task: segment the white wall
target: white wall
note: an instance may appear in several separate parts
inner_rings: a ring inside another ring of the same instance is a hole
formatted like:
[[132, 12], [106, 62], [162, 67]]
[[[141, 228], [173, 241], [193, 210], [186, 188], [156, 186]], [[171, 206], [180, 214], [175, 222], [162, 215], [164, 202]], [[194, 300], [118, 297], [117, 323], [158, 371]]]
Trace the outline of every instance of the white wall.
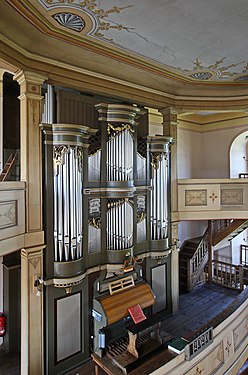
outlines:
[[201, 160], [202, 138], [202, 134], [197, 132], [190, 131], [179, 128], [178, 131], [177, 147], [178, 169], [178, 179], [189, 178], [198, 178], [199, 172], [201, 168]]
[[248, 169], [248, 162], [244, 158], [248, 160], [248, 154], [247, 149], [248, 145], [248, 141], [246, 138], [247, 134], [248, 136], [248, 131], [245, 131], [236, 137], [231, 146], [230, 151], [230, 177], [237, 178], [239, 175], [239, 173], [247, 173]]
[[181, 221], [179, 224], [178, 231], [179, 247], [181, 246], [183, 242], [187, 239], [199, 237], [203, 235], [207, 229], [208, 223], [207, 221]]
[[[178, 128], [178, 178], [223, 178], [238, 177], [238, 173], [243, 171], [244, 167], [244, 163], [243, 156], [248, 156], [245, 149], [247, 142], [243, 144], [243, 148], [242, 150], [235, 144], [231, 147], [232, 143], [240, 134], [245, 132], [248, 134], [246, 125], [242, 126], [212, 131], [207, 131], [199, 133], [189, 130]], [[231, 166], [235, 164], [237, 170], [230, 175], [230, 149], [231, 151], [231, 155], [237, 155]], [[239, 138], [244, 140], [244, 134]], [[236, 152], [238, 148], [239, 153]]]
[[[248, 154], [246, 154], [247, 140], [245, 142], [244, 132], [248, 133], [246, 125], [242, 126], [212, 131], [198, 132], [178, 127], [177, 155], [178, 161], [178, 179], [191, 178], [221, 178], [238, 177], [238, 173], [242, 172], [244, 168], [244, 164], [243, 155], [248, 158]], [[189, 221], [180, 222], [179, 229], [179, 245], [186, 239], [201, 236], [207, 227], [207, 222]], [[239, 253], [237, 249], [240, 244], [234, 244], [232, 255], [236, 261]], [[231, 165], [235, 165], [236, 170], [230, 172], [230, 149], [232, 158], [235, 154], [235, 158]], [[243, 148], [241, 149], [238, 142], [233, 144], [234, 140], [239, 136], [243, 143]]]
[[[232, 240], [231, 242], [232, 256], [232, 263], [237, 265], [241, 264], [240, 253], [240, 245], [248, 245], [248, 229], [246, 229]], [[244, 240], [245, 238], [245, 242]]]

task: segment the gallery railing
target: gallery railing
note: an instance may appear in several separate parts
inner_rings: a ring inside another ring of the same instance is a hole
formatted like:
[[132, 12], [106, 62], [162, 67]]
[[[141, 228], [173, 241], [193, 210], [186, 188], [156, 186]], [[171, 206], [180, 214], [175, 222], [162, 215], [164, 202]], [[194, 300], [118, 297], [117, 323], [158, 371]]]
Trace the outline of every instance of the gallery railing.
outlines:
[[220, 261], [218, 261], [214, 260], [212, 264], [213, 264], [213, 282], [229, 288], [241, 291], [244, 289], [244, 267], [240, 265], [236, 265]]

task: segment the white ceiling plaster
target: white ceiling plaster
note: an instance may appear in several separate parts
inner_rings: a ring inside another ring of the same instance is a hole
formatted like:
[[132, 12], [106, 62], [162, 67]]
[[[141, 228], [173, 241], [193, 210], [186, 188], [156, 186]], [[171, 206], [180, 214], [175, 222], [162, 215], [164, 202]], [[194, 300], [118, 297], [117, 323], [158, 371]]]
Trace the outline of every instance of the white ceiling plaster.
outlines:
[[[235, 80], [240, 79], [248, 81], [248, 70], [247, 66], [248, 58], [248, 0], [242, 0], [125, 0], [88, 0], [84, 1], [76, 0], [38, 0], [48, 10], [57, 6], [66, 8], [73, 14], [73, 8], [84, 10], [92, 14], [98, 25], [95, 31], [88, 36], [91, 38], [95, 38], [117, 47], [144, 57], [150, 61], [155, 61], [165, 66], [190, 76], [194, 79], [213, 80]], [[240, 74], [244, 78], [239, 78]]]

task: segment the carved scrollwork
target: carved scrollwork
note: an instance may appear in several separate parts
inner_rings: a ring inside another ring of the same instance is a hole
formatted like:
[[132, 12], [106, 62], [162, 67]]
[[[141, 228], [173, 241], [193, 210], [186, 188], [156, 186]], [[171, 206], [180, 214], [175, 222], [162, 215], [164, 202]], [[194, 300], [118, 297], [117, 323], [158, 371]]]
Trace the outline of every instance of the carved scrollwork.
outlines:
[[108, 200], [107, 206], [108, 210], [111, 209], [120, 207], [120, 206], [126, 202], [132, 203], [129, 198], [123, 198], [121, 199], [112, 199]]
[[124, 130], [128, 130], [132, 133], [134, 133], [134, 130], [132, 126], [128, 124], [123, 124], [120, 126], [116, 126], [112, 124], [108, 123], [107, 131], [110, 136], [112, 133], [116, 133], [116, 132], [120, 133], [124, 131]]
[[97, 229], [101, 229], [101, 218], [99, 217], [93, 217], [89, 219], [88, 222], [89, 225]]
[[75, 158], [78, 159], [78, 168], [79, 172], [82, 172], [83, 170], [83, 151], [82, 147], [76, 147], [75, 152]]
[[167, 161], [168, 157], [168, 153], [164, 152], [160, 153], [152, 153], [151, 156], [151, 163], [152, 169], [158, 169], [159, 167], [159, 165], [163, 157], [164, 156]]
[[69, 152], [69, 147], [64, 145], [59, 145], [61, 146], [55, 146], [54, 149], [54, 161], [55, 165], [60, 166], [58, 165], [63, 165], [65, 163], [65, 159], [64, 158], [65, 154]]
[[138, 212], [137, 213], [137, 224], [141, 223], [146, 217], [146, 212], [140, 212], [142, 211]]

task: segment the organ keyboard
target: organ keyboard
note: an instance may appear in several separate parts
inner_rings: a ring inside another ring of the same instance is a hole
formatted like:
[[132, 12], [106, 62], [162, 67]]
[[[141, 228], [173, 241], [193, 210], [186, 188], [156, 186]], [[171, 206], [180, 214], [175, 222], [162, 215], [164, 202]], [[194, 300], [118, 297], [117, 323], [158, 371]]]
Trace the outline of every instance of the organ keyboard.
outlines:
[[101, 363], [101, 358], [108, 357], [112, 362], [115, 365], [125, 373], [134, 368], [136, 363], [143, 357], [159, 348], [163, 343], [159, 330], [162, 318], [161, 314], [150, 315], [144, 320], [135, 325], [130, 317], [128, 309], [138, 304], [143, 309], [151, 307], [155, 302], [155, 297], [149, 285], [143, 281], [140, 281], [135, 284], [131, 277], [122, 278], [119, 282], [120, 286], [119, 291], [115, 281], [114, 289], [110, 284], [110, 290], [114, 290], [114, 294], [105, 293], [94, 298], [93, 307], [95, 319], [94, 324], [94, 353], [92, 357], [95, 361], [97, 357]]

